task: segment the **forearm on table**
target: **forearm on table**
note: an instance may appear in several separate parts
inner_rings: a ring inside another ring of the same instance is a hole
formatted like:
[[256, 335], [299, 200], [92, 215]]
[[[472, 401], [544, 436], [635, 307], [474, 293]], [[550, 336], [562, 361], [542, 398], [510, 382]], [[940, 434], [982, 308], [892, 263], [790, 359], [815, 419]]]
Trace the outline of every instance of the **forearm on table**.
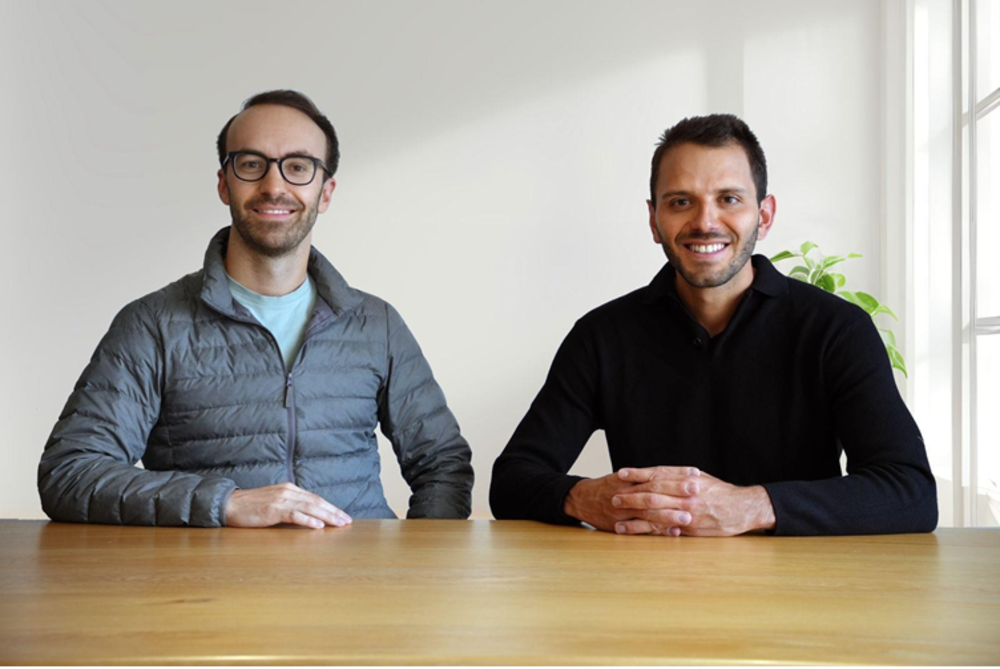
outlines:
[[103, 455], [81, 451], [70, 443], [64, 441], [47, 449], [39, 468], [38, 487], [43, 509], [50, 518], [57, 521], [109, 524], [218, 527], [224, 525], [226, 503], [236, 486], [231, 480], [221, 477], [208, 477], [187, 473], [145, 470]]
[[934, 531], [938, 518], [936, 487], [931, 473], [903, 465], [894, 464], [860, 471], [847, 476], [815, 481], [788, 481], [765, 484], [775, 509], [775, 533], [786, 535], [830, 535], [916, 533]]
[[582, 478], [556, 471], [538, 463], [503, 454], [495, 463], [490, 489], [490, 503], [492, 512], [497, 519], [519, 519], [534, 520], [555, 524], [573, 524], [579, 521], [564, 514], [564, 502], [569, 491]]

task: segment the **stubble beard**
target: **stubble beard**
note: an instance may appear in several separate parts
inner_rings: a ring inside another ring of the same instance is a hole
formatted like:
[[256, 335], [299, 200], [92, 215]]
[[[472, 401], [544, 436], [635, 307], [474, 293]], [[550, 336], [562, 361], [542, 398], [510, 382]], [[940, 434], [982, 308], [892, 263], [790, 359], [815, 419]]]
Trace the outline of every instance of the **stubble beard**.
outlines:
[[[758, 220], [747, 238], [736, 250], [731, 261], [724, 267], [712, 273], [696, 273], [684, 265], [679, 255], [670, 244], [662, 241], [661, 245], [670, 263], [681, 277], [693, 288], [712, 288], [724, 285], [740, 272], [752, 256], [758, 236], [759, 216]], [[695, 241], [701, 241], [707, 244], [718, 241], [718, 238], [707, 238], [703, 240], [689, 239], [689, 243]]]
[[240, 205], [234, 202], [230, 204], [232, 222], [244, 243], [251, 251], [268, 258], [279, 258], [287, 256], [295, 252], [309, 235], [315, 224], [318, 212], [319, 195], [315, 203], [298, 210], [292, 220], [287, 222], [271, 222], [254, 220], [252, 209], [267, 206], [298, 206], [287, 201], [254, 199]]

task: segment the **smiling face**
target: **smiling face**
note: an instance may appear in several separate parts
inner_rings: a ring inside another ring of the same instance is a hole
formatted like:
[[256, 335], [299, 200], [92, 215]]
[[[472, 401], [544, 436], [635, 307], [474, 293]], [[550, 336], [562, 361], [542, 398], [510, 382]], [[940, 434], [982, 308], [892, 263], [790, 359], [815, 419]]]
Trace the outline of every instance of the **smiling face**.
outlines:
[[[218, 172], [218, 191], [221, 200], [230, 207], [234, 229], [249, 250], [264, 256], [275, 258], [292, 254], [311, 241], [311, 232], [318, 214], [327, 211], [336, 182], [320, 169], [313, 182], [305, 186], [293, 186], [284, 180], [276, 163], [272, 163], [264, 178], [255, 182], [245, 182], [236, 177], [230, 164]], [[289, 155], [305, 155], [323, 159], [326, 155], [326, 135], [308, 116], [297, 110], [283, 105], [264, 104], [251, 107], [240, 114], [230, 126], [226, 141], [226, 151], [252, 151], [271, 158], [282, 158]]]
[[705, 146], [687, 142], [673, 147], [662, 157], [656, 190], [656, 203], [648, 202], [651, 228], [654, 241], [662, 246], [670, 262], [677, 272], [677, 289], [683, 293], [690, 289], [743, 290], [752, 283], [752, 266], [748, 263], [757, 240], [765, 238], [773, 221], [775, 205], [773, 196], [766, 196], [758, 206], [754, 183], [746, 153], [737, 143], [717, 147]]

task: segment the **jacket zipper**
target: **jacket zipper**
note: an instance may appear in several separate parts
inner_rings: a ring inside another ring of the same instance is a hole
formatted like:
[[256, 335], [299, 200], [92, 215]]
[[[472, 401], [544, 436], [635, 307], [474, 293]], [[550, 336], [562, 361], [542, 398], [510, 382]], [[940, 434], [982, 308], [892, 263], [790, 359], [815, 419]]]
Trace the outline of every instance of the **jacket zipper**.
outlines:
[[295, 413], [295, 405], [293, 377], [290, 371], [286, 377], [284, 404], [288, 418], [289, 433], [286, 465], [289, 479], [290, 482], [295, 483], [293, 464], [293, 457], [297, 439], [296, 429], [297, 425]]
[[[289, 482], [295, 483], [293, 461], [297, 438], [297, 423], [295, 413], [295, 404], [293, 378], [292, 372], [297, 364], [303, 348], [307, 340], [313, 335], [325, 328], [313, 323], [312, 327], [308, 325], [292, 365], [292, 371], [288, 371], [285, 376], [284, 403], [288, 421], [288, 446], [286, 456], [286, 468]], [[272, 333], [255, 319], [251, 320], [222, 312], [209, 304], [209, 306], [222, 315], [237, 321], [257, 326], [263, 330], [275, 346], [282, 368], [285, 364], [280, 346]]]
[[[297, 351], [290, 370], [286, 375], [284, 403], [288, 416], [289, 434], [289, 445], [286, 462], [288, 475], [290, 482], [295, 483], [293, 463], [294, 452], [297, 440], [297, 424], [295, 412], [295, 395], [292, 373], [298, 364], [306, 343], [311, 336], [326, 329], [332, 320], [332, 319], [317, 324], [308, 323], [301, 342]], [[278, 351], [283, 366], [284, 360], [276, 339], [271, 332], [264, 328], [272, 338]]]

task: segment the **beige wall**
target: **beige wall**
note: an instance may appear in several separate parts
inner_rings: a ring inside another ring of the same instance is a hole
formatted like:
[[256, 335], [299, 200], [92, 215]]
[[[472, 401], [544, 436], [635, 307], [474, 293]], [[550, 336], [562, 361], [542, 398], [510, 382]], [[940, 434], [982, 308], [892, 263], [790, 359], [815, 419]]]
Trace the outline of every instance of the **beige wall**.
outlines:
[[[855, 251], [866, 255], [849, 270], [853, 286], [877, 291], [879, 283], [880, 45], [879, 3], [866, 0], [688, 2], [456, 1], [443, 2], [155, 3], [109, 2], [6, 2], [0, 6], [0, 178], [4, 194], [2, 283], [7, 299], [1, 349], [0, 517], [41, 517], [34, 477], [39, 454], [66, 397], [112, 317], [124, 304], [198, 267], [208, 238], [229, 220], [215, 193], [214, 136], [246, 96], [274, 87], [303, 89], [330, 115], [341, 137], [343, 157], [333, 206], [318, 222], [314, 241], [355, 286], [382, 296], [398, 307], [423, 347], [476, 454], [475, 516], [487, 517], [490, 467], [540, 386], [557, 346], [576, 318], [591, 308], [648, 282], [664, 260], [647, 232], [645, 206], [649, 159], [659, 132], [686, 115], [728, 110], [744, 116], [760, 137], [768, 156], [778, 207], [776, 228], [760, 250], [769, 254], [809, 238], [829, 253]], [[393, 508], [405, 511], [407, 492], [389, 449], [384, 449], [384, 479]], [[598, 435], [576, 467], [583, 474], [603, 474], [609, 466]]]

